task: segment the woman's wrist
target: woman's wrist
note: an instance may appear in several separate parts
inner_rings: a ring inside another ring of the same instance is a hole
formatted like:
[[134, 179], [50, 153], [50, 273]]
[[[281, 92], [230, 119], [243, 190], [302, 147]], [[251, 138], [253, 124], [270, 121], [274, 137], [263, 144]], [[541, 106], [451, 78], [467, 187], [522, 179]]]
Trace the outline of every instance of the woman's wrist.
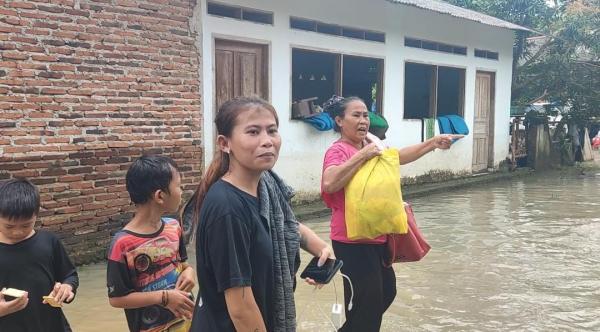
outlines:
[[434, 151], [436, 149], [435, 140], [437, 138], [433, 137], [426, 141], [426, 153], [428, 153]]
[[320, 238], [318, 238], [319, 243], [318, 244], [318, 248], [319, 248], [316, 253], [312, 253], [313, 255], [319, 257], [323, 252], [323, 251], [329, 247], [327, 243]]
[[360, 149], [357, 154], [354, 155], [358, 156], [358, 162], [361, 164], [367, 161], [368, 161], [368, 156], [367, 151], [363, 148], [364, 149]]

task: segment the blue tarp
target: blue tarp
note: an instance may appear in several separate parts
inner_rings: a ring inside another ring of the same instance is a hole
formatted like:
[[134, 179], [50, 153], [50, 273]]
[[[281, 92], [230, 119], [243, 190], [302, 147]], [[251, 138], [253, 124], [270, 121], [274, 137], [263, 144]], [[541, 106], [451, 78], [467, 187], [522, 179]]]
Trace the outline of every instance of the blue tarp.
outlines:
[[469, 129], [466, 124], [463, 118], [457, 115], [449, 115], [443, 116], [438, 117], [439, 129], [441, 134], [450, 134], [469, 135]]
[[448, 118], [444, 116], [440, 116], [437, 120], [438, 120], [440, 134], [452, 134], [453, 132], [452, 127]]
[[332, 119], [328, 113], [324, 112], [320, 113], [317, 113], [319, 114], [306, 118], [304, 118], [303, 121], [311, 125], [316, 129], [320, 131], [327, 131], [333, 129], [334, 125], [333, 119]]
[[466, 135], [470, 134], [469, 133], [469, 129], [466, 124], [463, 118], [457, 115], [449, 115], [447, 116], [446, 116], [450, 121], [452, 127], [455, 134]]

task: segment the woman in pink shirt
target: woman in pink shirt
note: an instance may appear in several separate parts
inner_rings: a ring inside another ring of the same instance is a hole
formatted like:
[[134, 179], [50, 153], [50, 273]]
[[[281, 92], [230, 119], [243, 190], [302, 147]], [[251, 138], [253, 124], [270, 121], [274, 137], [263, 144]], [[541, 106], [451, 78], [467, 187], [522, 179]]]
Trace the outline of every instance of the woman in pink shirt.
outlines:
[[[345, 219], [345, 199], [344, 188], [364, 163], [370, 159], [381, 154], [380, 147], [366, 139], [370, 124], [368, 110], [364, 102], [359, 97], [350, 97], [346, 98], [334, 96], [323, 107], [335, 121], [335, 130], [342, 135], [326, 152], [324, 160], [321, 188], [323, 200], [332, 211], [330, 236], [336, 257], [343, 261], [342, 273], [348, 276], [352, 285], [344, 278], [344, 290], [346, 322], [339, 331], [353, 331], [366, 332], [379, 331], [383, 314], [394, 300], [396, 293], [395, 275], [392, 267], [384, 267], [382, 261], [385, 250], [385, 235], [371, 240], [352, 241], [347, 238]], [[422, 143], [399, 149], [400, 164], [407, 164], [438, 148], [449, 149], [453, 139], [463, 137], [455, 135], [438, 135]]]

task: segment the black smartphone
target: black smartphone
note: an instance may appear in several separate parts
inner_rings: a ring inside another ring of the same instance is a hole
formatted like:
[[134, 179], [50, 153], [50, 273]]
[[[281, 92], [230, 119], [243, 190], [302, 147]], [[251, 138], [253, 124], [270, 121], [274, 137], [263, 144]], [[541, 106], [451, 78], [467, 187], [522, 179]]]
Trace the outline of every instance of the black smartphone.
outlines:
[[319, 267], [317, 265], [319, 258], [315, 256], [309, 263], [301, 274], [300, 276], [302, 279], [309, 278], [313, 279], [316, 282], [322, 284], [327, 284], [340, 269], [343, 265], [343, 261], [338, 259], [327, 259], [323, 266]]

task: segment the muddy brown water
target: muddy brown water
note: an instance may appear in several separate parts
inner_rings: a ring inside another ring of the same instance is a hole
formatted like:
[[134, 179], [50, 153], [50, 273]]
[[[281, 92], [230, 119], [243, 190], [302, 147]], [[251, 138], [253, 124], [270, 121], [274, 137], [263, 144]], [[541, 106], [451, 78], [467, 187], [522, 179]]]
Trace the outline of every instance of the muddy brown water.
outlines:
[[[600, 194], [600, 173], [589, 172], [583, 175], [554, 172], [523, 178], [442, 192], [413, 200], [417, 222], [433, 249], [421, 262], [395, 265], [398, 295], [383, 319], [382, 331], [600, 331]], [[127, 331], [123, 310], [111, 308], [106, 297], [105, 263], [80, 267], [81, 286], [76, 301], [64, 309], [75, 332], [110, 331]], [[298, 331], [333, 331], [330, 315], [333, 302], [343, 299], [342, 281], [339, 277], [319, 291], [301, 283], [296, 290]], [[328, 219], [317, 219], [308, 224], [323, 238], [327, 238]], [[303, 267], [310, 259], [303, 253]]]

